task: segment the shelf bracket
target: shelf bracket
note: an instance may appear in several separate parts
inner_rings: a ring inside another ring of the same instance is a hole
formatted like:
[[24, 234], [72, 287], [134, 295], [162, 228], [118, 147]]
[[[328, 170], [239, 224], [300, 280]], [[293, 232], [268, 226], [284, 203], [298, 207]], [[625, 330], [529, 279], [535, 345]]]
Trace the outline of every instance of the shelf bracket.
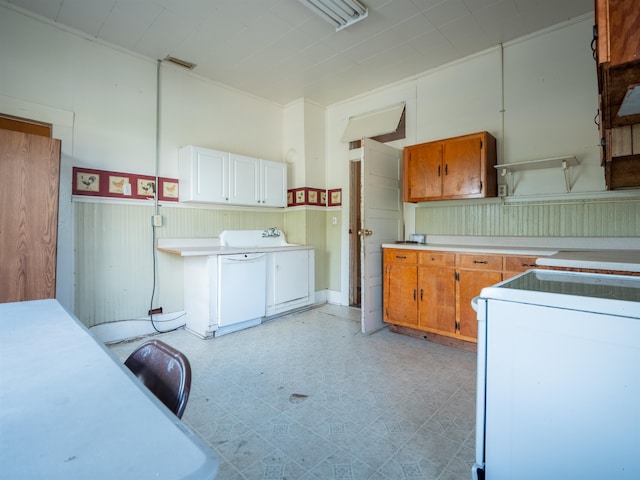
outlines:
[[566, 160], [562, 160], [562, 169], [564, 174], [566, 190], [568, 194], [571, 190], [570, 180], [569, 177], [569, 168]]

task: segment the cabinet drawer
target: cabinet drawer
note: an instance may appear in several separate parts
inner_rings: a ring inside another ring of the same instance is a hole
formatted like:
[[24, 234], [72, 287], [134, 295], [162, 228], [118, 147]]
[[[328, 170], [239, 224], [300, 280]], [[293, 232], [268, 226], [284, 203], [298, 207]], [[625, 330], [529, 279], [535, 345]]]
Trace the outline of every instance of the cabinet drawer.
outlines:
[[536, 261], [537, 257], [533, 256], [504, 256], [504, 270], [511, 272], [523, 272], [529, 269], [536, 267]]
[[456, 266], [462, 268], [489, 270], [503, 270], [503, 257], [499, 255], [481, 254], [458, 254], [456, 260]]
[[424, 251], [418, 253], [418, 264], [426, 266], [440, 266], [453, 267], [455, 264], [455, 254], [446, 252], [434, 252]]
[[398, 263], [417, 264], [417, 252], [409, 250], [403, 249], [384, 249], [383, 260], [385, 264], [390, 263]]

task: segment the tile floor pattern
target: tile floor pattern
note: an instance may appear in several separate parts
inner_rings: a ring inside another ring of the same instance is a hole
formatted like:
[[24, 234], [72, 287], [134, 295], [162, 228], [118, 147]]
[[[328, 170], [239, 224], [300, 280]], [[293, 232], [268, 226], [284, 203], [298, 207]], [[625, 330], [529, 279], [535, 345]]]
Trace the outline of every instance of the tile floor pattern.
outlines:
[[[382, 480], [421, 479], [470, 480], [474, 454], [476, 354], [381, 330], [369, 336], [360, 333], [359, 310], [331, 305], [325, 306], [275, 319], [256, 327], [209, 340], [202, 340], [183, 330], [160, 335], [161, 339], [184, 352], [192, 364], [192, 389], [183, 420], [216, 451], [220, 464], [219, 480], [287, 479], [291, 480], [360, 479]], [[112, 351], [123, 361], [143, 339], [111, 346]]]

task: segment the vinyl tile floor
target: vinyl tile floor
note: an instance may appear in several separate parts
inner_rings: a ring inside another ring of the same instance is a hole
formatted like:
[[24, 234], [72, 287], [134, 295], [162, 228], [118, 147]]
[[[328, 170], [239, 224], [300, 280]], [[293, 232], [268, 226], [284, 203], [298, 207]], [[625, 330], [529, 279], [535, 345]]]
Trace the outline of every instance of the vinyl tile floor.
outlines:
[[[417, 479], [469, 480], [474, 459], [476, 357], [473, 353], [390, 332], [385, 328], [371, 335], [360, 333], [360, 310], [327, 304], [307, 311], [277, 318], [255, 327], [205, 341], [182, 329], [156, 336], [186, 354], [192, 366], [192, 387], [183, 420], [216, 451], [220, 465], [218, 480], [287, 479], [291, 480], [358, 479], [384, 480]], [[123, 361], [144, 339], [109, 346], [113, 353]]]

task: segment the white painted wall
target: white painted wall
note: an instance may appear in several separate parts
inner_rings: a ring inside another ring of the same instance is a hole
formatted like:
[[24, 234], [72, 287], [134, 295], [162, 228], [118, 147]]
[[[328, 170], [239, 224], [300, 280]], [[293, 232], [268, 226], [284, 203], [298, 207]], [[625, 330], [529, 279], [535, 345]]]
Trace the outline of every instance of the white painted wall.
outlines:
[[283, 113], [283, 147], [285, 159], [288, 164], [288, 182], [289, 188], [297, 188], [305, 186], [306, 171], [305, 142], [304, 134], [305, 130], [304, 115], [305, 103], [302, 98], [285, 106]]
[[326, 146], [325, 142], [326, 136], [326, 108], [309, 101], [305, 101], [304, 123], [305, 155], [306, 172], [304, 185], [316, 188], [327, 188], [326, 179]]

